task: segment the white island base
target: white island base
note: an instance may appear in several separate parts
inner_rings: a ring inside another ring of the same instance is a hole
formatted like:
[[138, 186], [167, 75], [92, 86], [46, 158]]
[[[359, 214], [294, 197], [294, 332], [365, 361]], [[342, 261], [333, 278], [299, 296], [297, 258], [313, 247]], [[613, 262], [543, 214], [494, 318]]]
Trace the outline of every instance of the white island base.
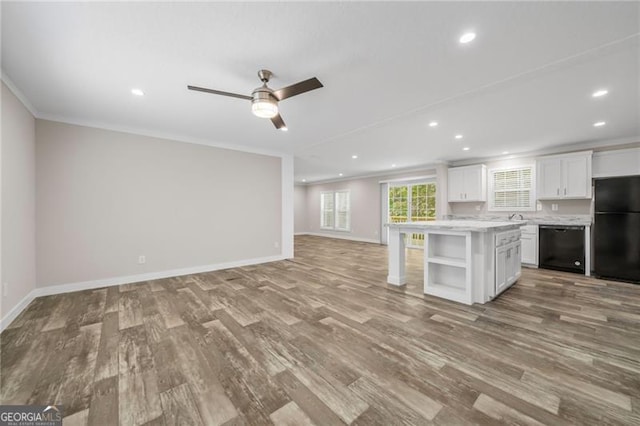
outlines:
[[406, 284], [405, 269], [405, 234], [424, 233], [424, 293], [466, 304], [485, 303], [493, 299], [513, 284], [521, 275], [520, 232], [521, 223], [505, 222], [435, 221], [395, 224], [388, 224], [389, 230], [388, 263], [389, 271], [387, 282], [394, 285], [402, 285]]

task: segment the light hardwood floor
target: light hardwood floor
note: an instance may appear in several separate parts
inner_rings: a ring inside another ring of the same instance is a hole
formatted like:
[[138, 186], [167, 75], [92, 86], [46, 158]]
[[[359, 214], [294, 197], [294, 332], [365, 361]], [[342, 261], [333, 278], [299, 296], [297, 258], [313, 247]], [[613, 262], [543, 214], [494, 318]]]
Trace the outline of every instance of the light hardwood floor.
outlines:
[[421, 282], [420, 251], [409, 255], [410, 288], [400, 291], [386, 287], [386, 247], [370, 244], [307, 236], [297, 237], [295, 260], [46, 297], [36, 299], [1, 335], [0, 398], [4, 404], [65, 404], [65, 426], [80, 424], [102, 425], [271, 424], [295, 425], [498, 424], [640, 424], [640, 286], [542, 270], [526, 270], [518, 283], [493, 303], [469, 307], [435, 298], [411, 296]]

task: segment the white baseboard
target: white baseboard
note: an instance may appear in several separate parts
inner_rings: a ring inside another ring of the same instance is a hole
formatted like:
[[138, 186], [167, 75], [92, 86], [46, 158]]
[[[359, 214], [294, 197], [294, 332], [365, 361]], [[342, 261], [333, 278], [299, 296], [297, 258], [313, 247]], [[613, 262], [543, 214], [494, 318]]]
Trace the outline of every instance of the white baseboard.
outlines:
[[35, 289], [30, 292], [1, 319], [0, 320], [0, 333], [6, 329], [17, 317], [37, 296], [37, 289]]
[[287, 257], [280, 255], [271, 256], [200, 266], [155, 272], [80, 282], [39, 287], [33, 290], [10, 311], [0, 322], [0, 332], [6, 328], [22, 311], [31, 301], [38, 297], [72, 292], [119, 285], [173, 277], [188, 275], [245, 266], [284, 260]]
[[369, 243], [380, 244], [380, 240], [355, 237], [348, 235], [340, 235], [324, 233], [307, 232], [301, 233], [295, 235], [307, 235], [323, 237], [341, 239], [354, 241], [361, 242], [365, 242]]

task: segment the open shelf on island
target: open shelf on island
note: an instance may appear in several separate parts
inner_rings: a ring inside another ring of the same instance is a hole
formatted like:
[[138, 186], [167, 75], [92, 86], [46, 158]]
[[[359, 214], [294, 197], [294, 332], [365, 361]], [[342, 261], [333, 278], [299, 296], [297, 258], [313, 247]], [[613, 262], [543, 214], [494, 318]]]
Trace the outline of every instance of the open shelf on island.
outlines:
[[425, 288], [433, 287], [431, 288], [444, 288], [455, 291], [466, 291], [466, 271], [464, 268], [443, 264], [431, 263], [428, 268], [427, 284]]
[[449, 264], [458, 263], [464, 266], [466, 258], [466, 239], [464, 235], [436, 234], [428, 234], [428, 246], [424, 248], [427, 250], [427, 259], [437, 259], [441, 260], [446, 259], [450, 260]]
[[453, 266], [462, 268], [466, 267], [466, 260], [463, 258], [456, 258], [440, 256], [427, 256], [427, 262], [435, 264], [439, 264]]

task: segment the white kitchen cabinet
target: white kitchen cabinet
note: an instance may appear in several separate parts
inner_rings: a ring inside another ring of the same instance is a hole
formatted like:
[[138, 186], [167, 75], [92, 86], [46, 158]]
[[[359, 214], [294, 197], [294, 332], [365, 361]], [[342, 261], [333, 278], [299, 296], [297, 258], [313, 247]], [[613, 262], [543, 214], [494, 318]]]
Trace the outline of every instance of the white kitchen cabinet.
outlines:
[[592, 176], [592, 151], [537, 158], [537, 198], [542, 200], [551, 199], [589, 199], [592, 195], [592, 186], [591, 182]]
[[640, 148], [632, 148], [628, 149], [624, 149], [596, 152], [593, 155], [593, 161], [592, 168], [593, 178], [599, 178], [621, 176], [627, 176], [640, 175]]
[[508, 287], [507, 280], [507, 265], [508, 261], [507, 254], [508, 247], [506, 246], [496, 249], [495, 281], [496, 293], [501, 292]]
[[534, 266], [538, 265], [538, 225], [528, 225], [521, 228], [521, 244], [522, 242], [521, 250], [522, 254], [521, 258], [521, 262], [526, 265]]
[[496, 294], [500, 293], [506, 289], [516, 281], [521, 275], [520, 253], [521, 247], [521, 242], [519, 241], [500, 247], [496, 249], [496, 264], [495, 268], [496, 272], [495, 278], [496, 282]]
[[452, 168], [448, 168], [448, 202], [486, 202], [486, 165], [469, 166]]

